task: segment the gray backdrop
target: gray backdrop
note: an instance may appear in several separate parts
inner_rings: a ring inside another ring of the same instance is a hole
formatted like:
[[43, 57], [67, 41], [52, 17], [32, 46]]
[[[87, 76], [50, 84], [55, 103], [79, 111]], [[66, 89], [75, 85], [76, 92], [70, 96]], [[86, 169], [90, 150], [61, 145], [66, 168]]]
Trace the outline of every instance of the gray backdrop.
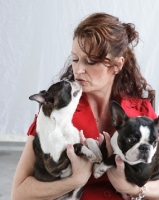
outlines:
[[33, 120], [34, 114], [38, 112], [38, 103], [29, 101], [28, 97], [40, 90], [47, 89], [52, 82], [54, 76], [58, 74], [71, 50], [73, 31], [77, 24], [89, 14], [96, 12], [105, 12], [119, 17], [121, 21], [134, 23], [140, 34], [140, 42], [136, 50], [137, 57], [144, 76], [156, 91], [156, 113], [159, 114], [159, 38], [159, 0], [69, 0], [0, 0], [0, 71], [1, 75], [0, 86], [0, 141], [25, 141], [27, 137], [26, 133], [30, 124]]

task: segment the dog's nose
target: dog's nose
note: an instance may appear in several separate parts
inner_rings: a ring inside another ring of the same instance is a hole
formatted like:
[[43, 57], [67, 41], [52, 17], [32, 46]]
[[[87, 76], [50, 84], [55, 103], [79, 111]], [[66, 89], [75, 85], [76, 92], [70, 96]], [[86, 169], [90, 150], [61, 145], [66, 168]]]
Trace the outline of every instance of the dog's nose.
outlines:
[[143, 153], [147, 153], [150, 149], [148, 145], [146, 144], [142, 144], [141, 146], [140, 144], [139, 150]]

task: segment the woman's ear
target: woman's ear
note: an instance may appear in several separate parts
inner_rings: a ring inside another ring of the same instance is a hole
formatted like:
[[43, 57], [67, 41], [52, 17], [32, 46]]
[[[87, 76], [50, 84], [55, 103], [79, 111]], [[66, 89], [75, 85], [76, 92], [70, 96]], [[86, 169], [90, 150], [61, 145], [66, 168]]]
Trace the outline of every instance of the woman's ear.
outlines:
[[117, 61], [117, 65], [120, 71], [121, 71], [124, 64], [125, 59], [123, 58], [125, 57], [119, 57]]
[[124, 64], [125, 59], [123, 58], [125, 57], [117, 57], [116, 60], [115, 64], [116, 62], [116, 66], [114, 66], [114, 73], [117, 74], [121, 71]]

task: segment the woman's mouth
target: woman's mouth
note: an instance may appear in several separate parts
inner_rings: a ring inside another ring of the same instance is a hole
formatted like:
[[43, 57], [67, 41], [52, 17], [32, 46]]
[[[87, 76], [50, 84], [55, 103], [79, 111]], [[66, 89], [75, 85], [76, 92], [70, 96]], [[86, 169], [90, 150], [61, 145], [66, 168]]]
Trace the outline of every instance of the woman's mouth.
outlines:
[[83, 79], [77, 79], [75, 80], [81, 84], [85, 82], [87, 82]]

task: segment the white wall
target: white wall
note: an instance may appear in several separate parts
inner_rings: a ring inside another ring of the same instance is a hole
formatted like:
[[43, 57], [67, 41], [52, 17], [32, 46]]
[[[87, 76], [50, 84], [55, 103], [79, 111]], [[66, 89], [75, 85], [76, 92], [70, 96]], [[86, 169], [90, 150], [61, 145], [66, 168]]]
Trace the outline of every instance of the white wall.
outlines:
[[119, 17], [124, 22], [133, 22], [140, 34], [141, 41], [136, 51], [139, 63], [142, 69], [143, 74], [156, 91], [156, 113], [159, 114], [159, 45], [159, 0], [81, 0], [0, 0], [0, 73], [1, 77], [0, 86], [0, 141], [5, 140], [10, 140], [25, 141], [27, 137], [26, 134], [28, 128], [38, 110], [38, 104], [34, 102], [29, 101], [28, 97], [33, 94], [43, 89], [47, 89], [54, 77], [61, 69], [67, 57], [70, 53], [71, 47], [73, 30], [79, 22], [89, 14], [96, 12], [105, 12]]

